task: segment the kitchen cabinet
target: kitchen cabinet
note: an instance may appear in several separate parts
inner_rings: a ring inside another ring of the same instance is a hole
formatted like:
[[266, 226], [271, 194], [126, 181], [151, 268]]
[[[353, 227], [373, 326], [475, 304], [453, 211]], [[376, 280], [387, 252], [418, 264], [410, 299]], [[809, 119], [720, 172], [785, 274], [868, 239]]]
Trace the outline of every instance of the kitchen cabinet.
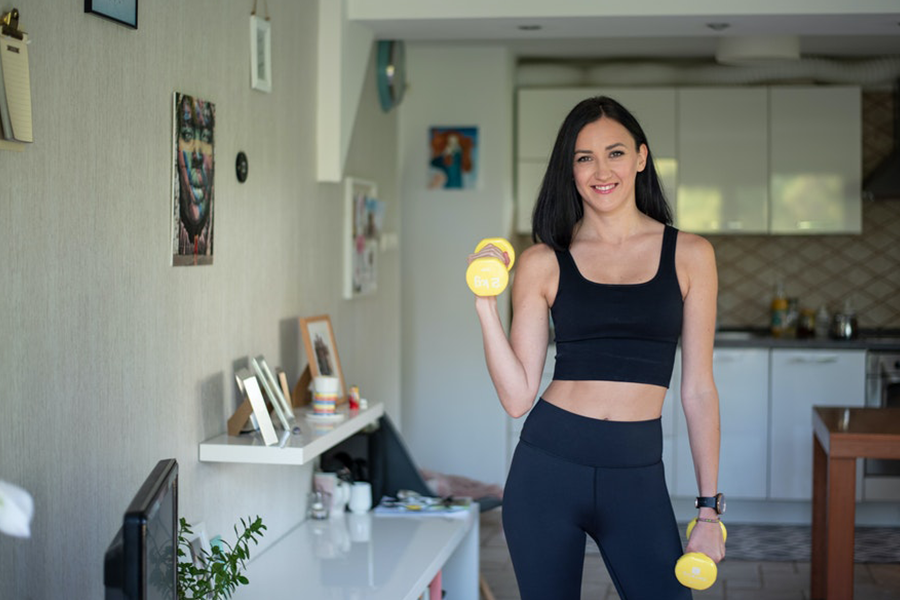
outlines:
[[863, 406], [865, 395], [865, 350], [814, 350], [772, 349], [770, 353], [770, 383], [771, 429], [769, 443], [770, 498], [777, 500], [811, 500], [812, 464], [812, 406]]
[[516, 190], [516, 229], [518, 233], [530, 234], [533, 209], [558, 131], [565, 117], [578, 102], [592, 96], [604, 95], [614, 98], [634, 114], [646, 134], [662, 186], [670, 202], [674, 205], [677, 176], [676, 145], [676, 93], [674, 88], [544, 88], [536, 89], [522, 88], [517, 95]]
[[[718, 487], [731, 499], [763, 499], [767, 498], [768, 451], [769, 357], [769, 350], [761, 348], [716, 348], [713, 357], [713, 372], [719, 395], [721, 437]], [[677, 412], [677, 425], [674, 470], [675, 486], [669, 490], [676, 496], [696, 497], [698, 491], [684, 413], [679, 406]]]
[[859, 88], [842, 86], [826, 87], [800, 86], [796, 87], [771, 87], [769, 92], [770, 130], [770, 188], [771, 232], [775, 234], [844, 233], [861, 233], [861, 138], [861, 98]]
[[678, 446], [679, 417], [683, 422], [683, 415], [680, 402], [681, 372], [681, 350], [680, 345], [676, 351], [675, 361], [671, 380], [664, 399], [661, 417], [661, 422], [663, 437], [663, 463], [665, 467], [665, 479], [670, 495], [676, 495], [676, 450]]
[[678, 89], [678, 140], [677, 155], [679, 163], [676, 221], [679, 228], [696, 233], [766, 233], [768, 229], [768, 117], [766, 88], [703, 88]]
[[530, 234], [533, 208], [559, 126], [567, 113], [577, 102], [592, 95], [605, 94], [615, 98], [634, 113], [647, 134], [658, 171], [678, 227], [691, 232], [711, 234], [818, 234], [861, 233], [861, 96], [859, 86], [750, 86], [744, 87], [644, 88], [561, 88], [519, 89], [517, 101], [516, 185], [516, 231]]

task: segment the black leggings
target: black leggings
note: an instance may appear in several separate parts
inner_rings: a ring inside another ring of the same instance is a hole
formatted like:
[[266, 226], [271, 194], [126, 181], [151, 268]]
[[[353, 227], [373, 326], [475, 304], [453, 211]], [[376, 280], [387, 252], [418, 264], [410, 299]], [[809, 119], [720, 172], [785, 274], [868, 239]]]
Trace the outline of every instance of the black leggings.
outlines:
[[618, 422], [590, 418], [572, 413], [539, 399], [524, 424], [505, 487], [502, 513], [503, 525], [522, 600], [577, 600], [580, 596], [587, 533], [596, 542], [621, 600], [681, 600], [693, 598], [690, 590], [678, 583], [673, 570], [683, 550], [663, 473], [661, 420]]

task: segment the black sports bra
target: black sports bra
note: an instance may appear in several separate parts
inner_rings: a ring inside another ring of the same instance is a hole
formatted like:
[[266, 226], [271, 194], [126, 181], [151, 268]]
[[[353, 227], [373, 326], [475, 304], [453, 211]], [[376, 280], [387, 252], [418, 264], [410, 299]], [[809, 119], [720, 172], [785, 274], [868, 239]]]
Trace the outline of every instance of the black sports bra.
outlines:
[[683, 322], [683, 301], [675, 267], [675, 250], [678, 230], [667, 225], [664, 232], [659, 266], [655, 276], [647, 282], [634, 284], [605, 284], [589, 281], [580, 272], [569, 251], [556, 252], [560, 270], [558, 289], [551, 312], [555, 328], [556, 352], [554, 380], [601, 380], [646, 383], [668, 387], [672, 375], [675, 353]]

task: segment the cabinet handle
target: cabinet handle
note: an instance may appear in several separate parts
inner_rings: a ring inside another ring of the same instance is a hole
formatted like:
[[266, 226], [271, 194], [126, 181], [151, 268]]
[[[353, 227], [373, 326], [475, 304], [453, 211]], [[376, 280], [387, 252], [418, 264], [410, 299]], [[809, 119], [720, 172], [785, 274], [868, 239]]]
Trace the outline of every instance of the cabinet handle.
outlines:
[[824, 364], [838, 362], [838, 356], [823, 356], [821, 357], [797, 357], [791, 358], [788, 362], [792, 364]]

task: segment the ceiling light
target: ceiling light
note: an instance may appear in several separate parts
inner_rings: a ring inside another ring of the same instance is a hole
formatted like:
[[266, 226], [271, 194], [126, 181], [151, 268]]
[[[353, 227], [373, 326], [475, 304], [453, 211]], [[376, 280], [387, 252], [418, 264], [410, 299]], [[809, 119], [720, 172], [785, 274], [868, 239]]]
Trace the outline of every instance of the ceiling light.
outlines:
[[755, 36], [733, 37], [729, 36], [719, 38], [716, 54], [716, 61], [722, 64], [739, 65], [752, 65], [767, 64], [773, 61], [782, 60], [800, 60], [800, 44], [798, 36]]
[[518, 29], [524, 31], [537, 31], [542, 29], [542, 26], [537, 24], [527, 24], [525, 25], [520, 25], [519, 24]]

